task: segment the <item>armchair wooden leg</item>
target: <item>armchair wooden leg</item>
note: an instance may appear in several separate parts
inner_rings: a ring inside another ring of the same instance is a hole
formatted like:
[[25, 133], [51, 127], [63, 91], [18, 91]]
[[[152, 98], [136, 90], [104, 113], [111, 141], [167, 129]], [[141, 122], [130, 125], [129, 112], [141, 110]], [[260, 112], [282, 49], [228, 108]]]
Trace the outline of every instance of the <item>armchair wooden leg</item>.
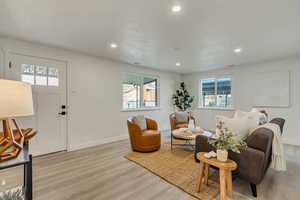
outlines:
[[171, 130], [171, 151], [173, 148], [172, 149], [173, 146], [173, 135]]
[[250, 183], [250, 188], [251, 186], [252, 193], [254, 197], [257, 197], [257, 186], [254, 184]]

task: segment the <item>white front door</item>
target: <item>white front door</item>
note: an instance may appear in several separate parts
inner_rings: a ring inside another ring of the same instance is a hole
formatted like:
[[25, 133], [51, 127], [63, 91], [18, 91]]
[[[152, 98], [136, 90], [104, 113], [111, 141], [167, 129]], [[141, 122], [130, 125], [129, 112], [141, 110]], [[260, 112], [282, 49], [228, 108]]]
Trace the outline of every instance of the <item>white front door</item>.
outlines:
[[30, 141], [30, 150], [33, 155], [41, 155], [66, 150], [67, 148], [67, 127], [66, 116], [67, 112], [66, 89], [66, 63], [54, 60], [38, 58], [37, 57], [21, 55], [13, 53], [7, 53], [7, 62], [4, 73], [5, 78], [15, 80], [27, 82], [32, 84], [35, 115], [30, 117], [26, 117], [18, 119], [22, 127], [26, 128], [31, 127], [38, 130], [38, 135]]

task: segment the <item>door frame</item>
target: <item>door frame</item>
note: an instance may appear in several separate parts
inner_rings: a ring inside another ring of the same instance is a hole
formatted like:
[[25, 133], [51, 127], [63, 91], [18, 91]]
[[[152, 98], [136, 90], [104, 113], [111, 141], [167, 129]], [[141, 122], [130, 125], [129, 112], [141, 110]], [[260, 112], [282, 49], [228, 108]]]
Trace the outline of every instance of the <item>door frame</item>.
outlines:
[[[44, 56], [32, 55], [35, 53], [20, 52], [17, 50], [13, 50], [4, 48], [2, 49], [3, 53], [3, 60], [2, 73], [3, 78], [5, 78], [5, 66], [6, 68], [9, 64], [9, 56], [11, 55], [15, 55], [26, 56], [38, 59], [53, 60], [51, 61], [61, 62], [65, 63], [66, 67], [66, 83], [65, 81], [66, 87], [66, 100], [67, 106], [66, 125], [66, 150], [67, 152], [71, 151], [70, 136], [69, 130], [70, 124], [70, 120], [69, 116], [70, 110], [70, 90], [69, 85], [70, 87], [70, 82], [69, 63], [71, 63], [67, 60], [63, 60], [51, 57]], [[1, 69], [0, 70], [0, 78], [1, 76]], [[0, 67], [1, 68], [1, 64]]]
[[4, 73], [5, 61], [5, 51], [1, 46], [0, 44], [0, 78], [3, 78], [4, 77]]

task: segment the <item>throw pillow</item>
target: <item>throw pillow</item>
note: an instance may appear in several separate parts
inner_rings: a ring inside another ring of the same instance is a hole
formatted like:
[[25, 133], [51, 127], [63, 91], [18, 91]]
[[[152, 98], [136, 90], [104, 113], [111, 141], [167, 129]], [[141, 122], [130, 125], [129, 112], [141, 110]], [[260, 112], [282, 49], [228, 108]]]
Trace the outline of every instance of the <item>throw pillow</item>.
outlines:
[[[224, 124], [224, 128], [225, 127], [235, 135], [234, 138], [234, 139], [238, 140], [242, 140], [246, 138], [248, 136], [250, 129], [256, 121], [254, 120], [256, 119], [246, 116], [242, 117], [238, 117], [230, 118], [223, 116], [216, 116], [216, 121], [218, 125], [221, 120]], [[219, 131], [217, 128], [216, 132], [219, 133]]]
[[256, 126], [252, 128], [255, 128], [260, 125], [264, 124], [268, 122], [267, 116], [265, 114], [254, 108], [249, 112], [246, 112], [239, 110], [236, 111], [234, 117], [242, 117], [246, 116], [254, 118], [255, 122], [256, 120], [256, 125], [253, 126]]
[[180, 112], [175, 112], [175, 116], [177, 124], [178, 123], [187, 123], [188, 122], [188, 118], [189, 116], [187, 112], [182, 111]]
[[133, 118], [133, 122], [138, 125], [141, 129], [141, 130], [145, 130], [147, 129], [147, 125], [145, 117], [142, 115], [137, 115], [139, 116], [134, 116]]

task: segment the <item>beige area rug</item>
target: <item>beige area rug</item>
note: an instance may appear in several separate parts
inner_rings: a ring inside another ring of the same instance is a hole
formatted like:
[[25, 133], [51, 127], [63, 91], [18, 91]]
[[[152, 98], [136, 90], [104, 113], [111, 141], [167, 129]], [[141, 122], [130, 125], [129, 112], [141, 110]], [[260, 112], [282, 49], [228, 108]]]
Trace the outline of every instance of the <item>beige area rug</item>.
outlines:
[[208, 186], [202, 185], [200, 194], [197, 192], [197, 188], [199, 168], [199, 164], [194, 161], [193, 152], [178, 148], [174, 148], [171, 152], [170, 145], [164, 144], [160, 150], [156, 152], [151, 153], [147, 153], [131, 152], [124, 157], [134, 162], [147, 169], [158, 176], [181, 189], [187, 193], [199, 199], [204, 200], [212, 200], [218, 195], [219, 191], [219, 185], [217, 182], [209, 180]]

